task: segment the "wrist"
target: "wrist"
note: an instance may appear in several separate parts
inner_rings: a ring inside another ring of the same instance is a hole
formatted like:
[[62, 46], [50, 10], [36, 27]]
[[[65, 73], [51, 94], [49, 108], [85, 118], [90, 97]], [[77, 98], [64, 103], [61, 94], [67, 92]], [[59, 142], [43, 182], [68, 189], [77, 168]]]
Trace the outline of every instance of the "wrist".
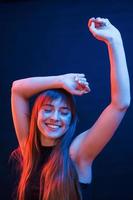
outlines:
[[118, 33], [114, 35], [111, 36], [113, 37], [109, 37], [111, 38], [107, 41], [107, 45], [110, 47], [112, 47], [116, 45], [122, 45], [122, 38], [120, 32], [116, 32]]
[[56, 79], [57, 77], [56, 82], [58, 86], [58, 88], [64, 88], [63, 85], [64, 85], [63, 82], [63, 75], [58, 75], [57, 74]]

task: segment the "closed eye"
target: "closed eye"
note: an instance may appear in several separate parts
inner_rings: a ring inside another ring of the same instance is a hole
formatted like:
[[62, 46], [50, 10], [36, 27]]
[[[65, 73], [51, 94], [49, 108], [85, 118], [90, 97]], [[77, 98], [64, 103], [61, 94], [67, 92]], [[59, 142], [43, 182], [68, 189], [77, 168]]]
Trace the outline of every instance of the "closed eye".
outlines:
[[70, 113], [69, 109], [67, 108], [62, 108], [61, 110], [61, 114], [66, 115]]
[[[42, 107], [43, 111], [49, 113], [53, 111], [55, 109], [53, 105], [49, 104], [47, 104]], [[62, 115], [67, 115], [71, 112], [70, 111], [68, 107], [61, 107], [60, 106], [59, 111]]]
[[52, 110], [52, 106], [44, 106], [43, 105], [42, 110], [46, 112], [51, 112]]
[[51, 112], [53, 110], [51, 109], [44, 109], [45, 112]]
[[70, 112], [61, 112], [61, 114], [66, 115], [70, 114], [68, 113]]

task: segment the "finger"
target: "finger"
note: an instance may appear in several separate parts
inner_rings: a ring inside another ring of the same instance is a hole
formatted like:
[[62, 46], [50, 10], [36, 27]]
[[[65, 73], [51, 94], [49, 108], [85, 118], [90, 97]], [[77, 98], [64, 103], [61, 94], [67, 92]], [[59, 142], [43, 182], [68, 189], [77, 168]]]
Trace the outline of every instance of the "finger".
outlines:
[[80, 83], [84, 83], [87, 82], [86, 78], [79, 78], [76, 80]]
[[109, 19], [105, 18], [108, 23], [111, 23]]
[[106, 19], [104, 18], [97, 17], [95, 21], [95, 27], [97, 28], [101, 28], [101, 27], [106, 25]]
[[100, 17], [96, 17], [96, 20], [100, 20], [102, 18]]
[[105, 18], [98, 17], [97, 16], [96, 21], [101, 21]]
[[86, 92], [87, 91], [91, 91], [90, 87], [87, 85], [85, 87]]
[[88, 22], [88, 27], [90, 27], [93, 20], [94, 22], [95, 18], [93, 17], [89, 19]]
[[80, 95], [86, 94], [90, 92], [90, 89], [89, 91], [83, 90], [76, 90], [72, 93], [75, 95], [82, 96]]
[[110, 23], [108, 19], [106, 18], [102, 18], [98, 17], [97, 16], [96, 21], [104, 25], [108, 25]]
[[84, 87], [81, 89], [85, 92], [83, 93], [89, 93], [91, 90], [89, 86], [85, 87]]
[[106, 18], [105, 17], [105, 21], [106, 25], [107, 25], [111, 24], [109, 20]]
[[77, 90], [82, 90], [90, 92], [88, 91], [90, 91], [90, 87], [89, 87], [88, 83], [86, 84], [82, 83], [77, 86]]
[[74, 79], [75, 77], [75, 81], [77, 81], [81, 78], [85, 77], [85, 74], [81, 74], [77, 73], [77, 75], [76, 73]]
[[92, 22], [90, 28], [89, 26], [89, 30], [93, 33], [97, 31], [96, 30], [94, 22]]
[[82, 90], [74, 90], [73, 93], [73, 95], [77, 95], [80, 96], [84, 94], [85, 92]]
[[78, 82], [79, 87], [81, 84], [81, 87], [89, 87], [89, 84], [86, 82], [80, 82], [82, 81]]
[[77, 85], [88, 86], [89, 84], [86, 79], [87, 78], [81, 78], [76, 80], [75, 81], [79, 84]]
[[85, 86], [89, 88], [90, 87], [88, 82], [84, 84], [86, 85]]
[[83, 73], [79, 73], [81, 74], [78, 74], [79, 79], [81, 77], [85, 77], [85, 74]]
[[98, 17], [97, 16], [96, 21], [101, 22], [105, 21], [105, 18]]

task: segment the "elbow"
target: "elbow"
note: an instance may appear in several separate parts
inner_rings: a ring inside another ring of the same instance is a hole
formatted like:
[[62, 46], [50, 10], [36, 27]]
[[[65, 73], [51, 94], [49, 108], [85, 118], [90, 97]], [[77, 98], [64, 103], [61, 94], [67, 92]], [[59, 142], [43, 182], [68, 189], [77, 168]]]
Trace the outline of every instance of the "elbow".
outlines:
[[126, 102], [128, 103], [123, 104], [120, 108], [121, 111], [125, 111], [129, 108], [130, 104], [130, 102]]
[[123, 112], [126, 111], [127, 111], [128, 107], [129, 109], [130, 103], [131, 102], [124, 102], [123, 104], [117, 105], [117, 109]]
[[127, 98], [125, 102], [123, 102], [122, 106], [121, 104], [121, 109], [126, 111], [129, 107], [130, 106], [131, 98], [130, 96], [129, 98]]
[[18, 80], [14, 81], [13, 81], [11, 89], [11, 93], [14, 94], [15, 93], [19, 93], [20, 89], [20, 84]]
[[130, 98], [128, 99], [124, 102], [119, 103], [117, 102], [118, 103], [114, 102], [111, 103], [113, 106], [114, 107], [118, 110], [122, 112], [123, 112], [127, 111], [130, 105], [130, 100], [131, 102]]
[[129, 109], [130, 103], [131, 102], [126, 102], [118, 106], [118, 109], [121, 111], [127, 111], [128, 107]]

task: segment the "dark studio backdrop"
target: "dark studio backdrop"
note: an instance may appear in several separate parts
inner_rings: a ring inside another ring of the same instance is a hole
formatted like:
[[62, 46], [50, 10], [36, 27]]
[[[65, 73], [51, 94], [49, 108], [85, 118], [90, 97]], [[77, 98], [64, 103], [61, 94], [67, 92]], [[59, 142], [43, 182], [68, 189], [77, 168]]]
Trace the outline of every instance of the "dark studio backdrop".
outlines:
[[[102, 0], [86, 1], [77, 0], [67, 1], [30, 1], [2, 1], [0, 4], [0, 114], [0, 191], [0, 199], [7, 200], [11, 199], [12, 184], [11, 173], [8, 163], [9, 156], [12, 151], [18, 145], [12, 121], [10, 102], [10, 93], [13, 80], [34, 76], [42, 76], [55, 75], [73, 72], [85, 73], [91, 88], [91, 93], [80, 97], [76, 97], [77, 101], [77, 107], [80, 120], [77, 129], [77, 135], [92, 125], [110, 100], [109, 59], [106, 44], [95, 39], [88, 30], [87, 25], [89, 17], [106, 17], [119, 29], [122, 35], [126, 54], [131, 83], [131, 92], [132, 88], [133, 62], [132, 60], [133, 32], [133, 27], [132, 23], [133, 17], [133, 5], [132, 1]], [[125, 117], [113, 138], [96, 159], [93, 165], [93, 179], [92, 186], [93, 200], [133, 200], [132, 184], [133, 176], [133, 155], [132, 114], [133, 110], [132, 103]]]

